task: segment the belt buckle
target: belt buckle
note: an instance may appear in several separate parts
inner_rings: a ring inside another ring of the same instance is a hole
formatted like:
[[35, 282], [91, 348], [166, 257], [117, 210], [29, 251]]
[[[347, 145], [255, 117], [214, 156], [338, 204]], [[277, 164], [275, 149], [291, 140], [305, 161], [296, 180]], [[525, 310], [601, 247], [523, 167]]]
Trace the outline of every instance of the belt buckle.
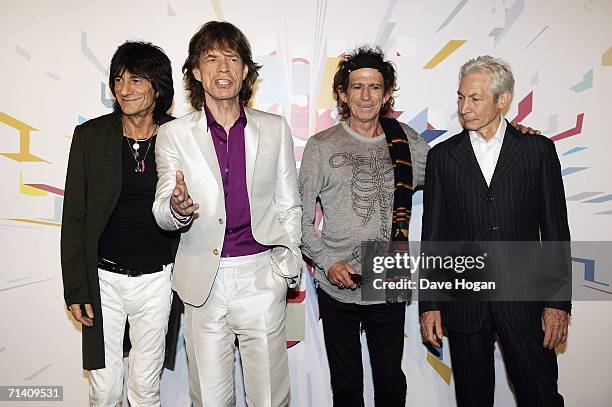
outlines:
[[138, 277], [142, 275], [142, 271], [140, 270], [134, 270], [128, 269], [127, 272], [127, 276], [130, 277]]

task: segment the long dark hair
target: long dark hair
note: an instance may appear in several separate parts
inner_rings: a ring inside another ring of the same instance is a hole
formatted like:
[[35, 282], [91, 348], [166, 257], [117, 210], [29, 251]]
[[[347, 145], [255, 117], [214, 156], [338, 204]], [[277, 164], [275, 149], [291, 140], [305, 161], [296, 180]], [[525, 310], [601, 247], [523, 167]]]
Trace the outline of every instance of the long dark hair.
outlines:
[[[164, 117], [172, 104], [174, 94], [171, 64], [169, 59], [161, 48], [150, 43], [138, 41], [127, 41], [118, 47], [112, 58], [111, 63], [109, 77], [109, 86], [114, 97], [116, 98], [114, 86], [115, 78], [120, 77], [126, 70], [132, 74], [141, 77], [150, 81], [153, 88], [157, 94], [153, 115], [153, 119], [156, 124], [162, 123]], [[113, 106], [114, 112], [121, 112], [121, 107], [116, 100]]]
[[199, 66], [200, 57], [208, 52], [215, 49], [220, 51], [229, 50], [238, 54], [243, 62], [248, 68], [248, 73], [243, 81], [238, 100], [246, 104], [252, 95], [255, 82], [259, 76], [258, 71], [261, 67], [253, 61], [250, 44], [246, 37], [237, 27], [230, 23], [217, 21], [209, 21], [201, 27], [191, 39], [189, 45], [188, 56], [182, 68], [185, 88], [188, 94], [192, 107], [199, 111], [204, 104], [205, 96], [203, 86], [194, 76], [192, 71]]

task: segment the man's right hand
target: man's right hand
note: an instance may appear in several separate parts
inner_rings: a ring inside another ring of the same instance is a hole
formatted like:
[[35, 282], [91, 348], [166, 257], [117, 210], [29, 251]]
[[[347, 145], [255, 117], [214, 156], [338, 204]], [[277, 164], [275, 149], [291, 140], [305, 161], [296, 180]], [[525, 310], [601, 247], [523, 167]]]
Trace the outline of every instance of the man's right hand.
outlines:
[[70, 310], [74, 319], [84, 325], [89, 327], [93, 326], [93, 320], [94, 316], [93, 311], [91, 304], [83, 304], [85, 309], [85, 315], [83, 315], [81, 308], [81, 304], [71, 304], [69, 307]]
[[192, 200], [188, 193], [187, 188], [182, 171], [177, 170], [176, 175], [176, 183], [170, 201], [172, 210], [177, 214], [183, 216], [191, 216], [200, 206]]
[[340, 288], [346, 288], [353, 289], [357, 288], [357, 284], [354, 283], [350, 277], [350, 274], [358, 274], [356, 270], [344, 261], [336, 261], [330, 268], [327, 274], [329, 281]]
[[429, 342], [437, 347], [441, 347], [441, 340], [443, 336], [442, 324], [441, 319], [441, 311], [426, 311], [421, 314], [420, 319], [421, 331], [423, 340]]

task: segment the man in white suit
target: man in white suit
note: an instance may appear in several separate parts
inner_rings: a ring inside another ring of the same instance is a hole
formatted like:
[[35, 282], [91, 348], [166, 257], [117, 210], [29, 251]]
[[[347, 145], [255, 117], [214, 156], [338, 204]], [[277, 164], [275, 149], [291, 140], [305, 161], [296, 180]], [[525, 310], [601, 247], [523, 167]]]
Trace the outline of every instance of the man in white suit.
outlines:
[[205, 24], [190, 40], [189, 53], [183, 68], [186, 89], [195, 111], [159, 128], [156, 156], [159, 177], [153, 211], [157, 223], [166, 230], [183, 229], [174, 270], [173, 287], [185, 303], [185, 336], [189, 367], [190, 393], [195, 406], [229, 406], [235, 404], [234, 385], [234, 342], [238, 339], [248, 406], [287, 406], [289, 401], [289, 381], [285, 327], [286, 291], [297, 284], [301, 268], [301, 255], [299, 250], [301, 209], [291, 133], [284, 118], [246, 107], [260, 67], [253, 62], [250, 46], [244, 34], [231, 23], [211, 21]]

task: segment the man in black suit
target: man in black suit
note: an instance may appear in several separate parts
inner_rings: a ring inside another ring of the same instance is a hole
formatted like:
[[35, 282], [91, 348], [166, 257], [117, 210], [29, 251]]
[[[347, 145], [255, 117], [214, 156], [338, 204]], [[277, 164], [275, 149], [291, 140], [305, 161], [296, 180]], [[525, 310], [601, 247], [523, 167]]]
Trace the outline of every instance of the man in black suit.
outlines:
[[[508, 63], [489, 56], [481, 56], [467, 62], [461, 67], [458, 94], [458, 112], [464, 131], [430, 149], [427, 162], [422, 235], [422, 242], [467, 241], [553, 241], [568, 242], [570, 238], [560, 166], [553, 142], [544, 136], [524, 136], [507, 123], [502, 116], [512, 98], [514, 79]], [[421, 327], [424, 340], [440, 347], [443, 326], [447, 329], [458, 405], [470, 407], [492, 406], [494, 401], [494, 345], [496, 334], [500, 339], [508, 375], [513, 384], [519, 406], [563, 406], [563, 398], [557, 391], [558, 370], [554, 347], [566, 341], [570, 303], [569, 295], [556, 302], [544, 298], [540, 301], [457, 301], [441, 302], [431, 298], [420, 301]], [[571, 271], [567, 268], [560, 271], [566, 281]]]

